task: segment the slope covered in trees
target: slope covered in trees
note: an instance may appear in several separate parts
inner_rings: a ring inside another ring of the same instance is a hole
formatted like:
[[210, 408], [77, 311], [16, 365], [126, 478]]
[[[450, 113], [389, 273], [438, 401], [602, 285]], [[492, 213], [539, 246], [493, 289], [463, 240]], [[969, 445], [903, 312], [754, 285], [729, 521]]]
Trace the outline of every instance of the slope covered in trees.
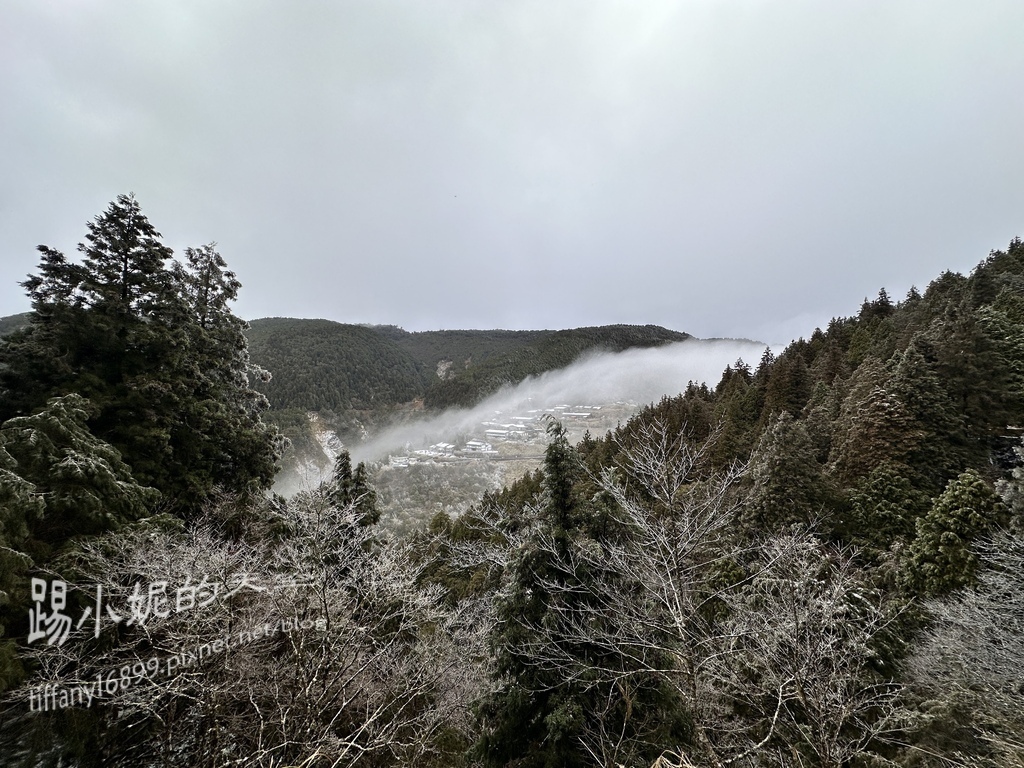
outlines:
[[644, 410], [612, 433], [568, 447], [557, 431], [542, 472], [525, 478], [457, 520], [437, 516], [423, 545], [430, 555], [428, 577], [458, 601], [494, 594], [492, 692], [480, 703], [480, 733], [472, 754], [486, 765], [641, 765], [702, 766], [741, 765], [934, 765], [1017, 766], [1024, 757], [1024, 704], [1019, 683], [1018, 605], [1024, 592], [1020, 556], [1020, 468], [1016, 469], [1023, 416], [1024, 247], [1017, 239], [966, 277], [949, 273], [894, 304], [883, 290], [853, 318], [839, 319], [753, 368], [738, 360], [714, 387], [695, 385]]
[[259, 385], [275, 409], [329, 410], [339, 414], [349, 410], [383, 409], [417, 398], [424, 398], [428, 407], [471, 406], [504, 385], [517, 383], [528, 377], [567, 366], [589, 351], [619, 351], [685, 340], [690, 336], [655, 326], [620, 325], [552, 331], [507, 331], [447, 330], [410, 333], [393, 326], [357, 326], [322, 320], [270, 318], [253, 321], [247, 335], [253, 361], [273, 374], [270, 381]]
[[631, 348], [653, 347], [690, 338], [688, 334], [672, 331], [656, 326], [611, 325], [550, 332], [529, 332], [539, 334], [528, 343], [508, 351], [483, 357], [477, 362], [470, 358], [468, 364], [453, 367], [454, 375], [433, 383], [426, 394], [426, 404], [431, 407], [470, 406], [507, 384], [515, 384], [528, 377], [568, 366], [588, 352], [603, 351], [619, 352]]
[[275, 409], [329, 410], [338, 412], [384, 407], [411, 400], [421, 394], [424, 387], [420, 369], [409, 355], [391, 340], [369, 328], [323, 320], [304, 320], [284, 318], [254, 320], [246, 334], [254, 362], [271, 372], [271, 380], [257, 385]]
[[23, 313], [4, 317], [0, 317], [0, 337], [5, 336], [15, 331], [28, 325], [30, 321], [31, 313]]

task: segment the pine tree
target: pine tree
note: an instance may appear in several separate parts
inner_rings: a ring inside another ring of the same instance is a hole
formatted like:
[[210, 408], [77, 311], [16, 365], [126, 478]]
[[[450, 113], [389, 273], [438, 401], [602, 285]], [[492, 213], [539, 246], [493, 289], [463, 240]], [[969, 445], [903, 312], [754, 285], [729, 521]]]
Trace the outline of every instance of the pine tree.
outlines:
[[[27, 503], [38, 508], [38, 513], [27, 519], [27, 529], [37, 551], [44, 554], [59, 547], [74, 536], [93, 535], [114, 529], [147, 513], [159, 496], [154, 490], [138, 485], [116, 449], [93, 435], [86, 424], [93, 408], [87, 401], [74, 393], [50, 401], [42, 411], [34, 415], [10, 419], [0, 427], [0, 446], [15, 464], [7, 470], [22, 481], [22, 496], [32, 486]], [[5, 490], [10, 490], [14, 484], [5, 482]], [[30, 497], [41, 500], [41, 509]]]
[[968, 453], [963, 418], [957, 411], [934, 367], [934, 358], [928, 342], [923, 337], [916, 337], [899, 357], [889, 384], [890, 391], [899, 398], [909, 419], [909, 433], [914, 436], [911, 450], [907, 452], [906, 461], [914, 476], [922, 479], [924, 486], [933, 493], [938, 491], [950, 477], [965, 468]]
[[132, 196], [121, 196], [89, 224], [85, 242], [79, 245], [82, 264], [71, 263], [59, 252], [41, 245], [40, 271], [24, 283], [34, 304], [30, 326], [0, 344], [0, 420], [28, 415], [41, 409], [50, 398], [76, 392], [96, 406], [87, 423], [93, 434], [117, 448], [140, 484], [159, 488], [170, 507], [182, 513], [201, 508], [220, 489], [240, 494], [270, 486], [281, 447], [280, 438], [259, 419], [268, 401], [249, 386], [249, 377], [260, 374], [249, 363], [243, 322], [231, 314], [229, 306], [240, 285], [212, 245], [186, 251], [187, 264], [166, 264], [171, 254]]
[[972, 449], [971, 462], [982, 462], [1017, 415], [1021, 414], [1020, 393], [1015, 392], [1013, 362], [1007, 354], [1008, 342], [989, 335], [994, 325], [983, 322], [983, 315], [971, 308], [966, 298], [958, 303], [947, 306], [943, 314], [934, 320], [924, 334], [934, 350], [936, 361], [934, 366], [956, 410], [963, 415]]
[[787, 413], [779, 413], [763, 436], [751, 459], [749, 473], [752, 491], [744, 508], [741, 518], [752, 534], [759, 536], [784, 530], [795, 523], [806, 525], [818, 522], [829, 509], [832, 496], [816, 457], [817, 452], [803, 422], [796, 421]]
[[1008, 522], [1007, 510], [991, 486], [974, 470], [968, 470], [949, 483], [944, 491], [935, 501], [930, 511], [917, 522], [917, 535], [910, 548], [905, 581], [920, 593], [931, 596], [940, 596], [971, 583], [978, 566], [977, 558], [971, 547], [979, 537]]
[[331, 481], [328, 491], [328, 497], [332, 504], [341, 509], [351, 506], [358, 513], [360, 525], [366, 526], [376, 524], [380, 518], [378, 495], [369, 482], [367, 468], [361, 461], [353, 472], [349, 451], [343, 449], [336, 458]]
[[14, 651], [13, 638], [22, 637], [27, 599], [24, 588], [27, 569], [50, 564], [54, 554], [77, 538], [108, 532], [149, 513], [160, 494], [137, 484], [116, 449], [91, 434], [86, 423], [91, 411], [90, 404], [79, 395], [72, 394], [52, 399], [40, 413], [11, 419], [0, 426], [0, 637], [11, 636], [0, 642], [0, 692], [20, 678], [21, 665]]
[[486, 765], [503, 766], [511, 762], [524, 766], [584, 765], [577, 738], [583, 714], [578, 689], [555, 670], [533, 663], [530, 646], [538, 639], [532, 629], [556, 618], [554, 613], [549, 614], [553, 597], [545, 582], [568, 584], [578, 575], [564, 572], [561, 564], [570, 546], [576, 504], [574, 482], [579, 470], [563, 426], [552, 419], [548, 426], [549, 442], [544, 461], [544, 500], [540, 522], [543, 530], [553, 540], [553, 548], [535, 546], [521, 552], [513, 568], [509, 593], [499, 606], [499, 619], [492, 642], [502, 686], [480, 709], [486, 733], [477, 748]]
[[830, 469], [841, 482], [848, 483], [867, 476], [876, 467], [884, 463], [903, 463], [922, 439], [922, 432], [915, 427], [913, 418], [902, 401], [892, 389], [891, 376], [880, 362], [873, 357], [864, 361], [851, 379], [848, 392], [835, 423], [830, 460]]
[[851, 511], [851, 537], [878, 552], [887, 550], [896, 541], [908, 541], [913, 537], [917, 521], [929, 509], [930, 501], [925, 493], [914, 488], [907, 476], [908, 468], [890, 464], [881, 464], [860, 482], [850, 497]]
[[802, 354], [791, 347], [772, 364], [765, 386], [765, 394], [761, 422], [766, 426], [776, 414], [785, 412], [795, 416], [800, 414], [811, 394], [811, 383], [806, 362]]

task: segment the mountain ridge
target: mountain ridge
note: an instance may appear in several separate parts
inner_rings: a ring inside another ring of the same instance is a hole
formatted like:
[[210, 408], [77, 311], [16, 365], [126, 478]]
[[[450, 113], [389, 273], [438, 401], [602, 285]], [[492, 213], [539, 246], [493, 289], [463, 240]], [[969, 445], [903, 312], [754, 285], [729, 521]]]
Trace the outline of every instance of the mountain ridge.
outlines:
[[565, 367], [584, 354], [598, 350], [621, 351], [631, 348], [655, 346], [690, 339], [692, 335], [657, 326], [620, 324], [556, 330], [461, 329], [411, 332], [395, 326], [367, 326], [321, 319], [261, 318], [251, 321], [247, 334], [252, 362], [273, 374], [270, 382], [257, 385], [276, 410], [292, 409], [344, 411], [395, 406], [422, 398], [428, 408], [472, 405], [506, 384], [515, 384], [529, 376]]

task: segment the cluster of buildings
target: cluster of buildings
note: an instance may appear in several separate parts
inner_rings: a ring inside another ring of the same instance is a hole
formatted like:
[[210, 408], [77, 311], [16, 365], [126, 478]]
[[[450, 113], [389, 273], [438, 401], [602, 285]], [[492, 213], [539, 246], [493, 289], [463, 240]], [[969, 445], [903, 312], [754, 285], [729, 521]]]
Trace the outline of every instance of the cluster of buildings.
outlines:
[[389, 455], [389, 465], [393, 467], [407, 467], [413, 464], [429, 461], [448, 460], [459, 458], [471, 458], [497, 456], [497, 452], [490, 443], [479, 440], [468, 440], [461, 449], [456, 447], [455, 444], [444, 442], [435, 443], [423, 449], [407, 451], [407, 455]]
[[[564, 422], [588, 420], [597, 411], [601, 411], [601, 406], [561, 404], [544, 408], [527, 410], [524, 414], [508, 417], [506, 421], [490, 420], [482, 422], [482, 426], [486, 428], [484, 433], [486, 438], [496, 442], [519, 441], [530, 441], [544, 433], [544, 416], [551, 416]], [[502, 413], [498, 412], [494, 416], [501, 417]]]
[[530, 443], [544, 438], [548, 417], [552, 417], [567, 425], [574, 423], [586, 424], [592, 421], [604, 421], [598, 418], [603, 406], [558, 404], [543, 408], [532, 409], [509, 416], [497, 410], [491, 418], [480, 423], [482, 438], [476, 437], [467, 441], [460, 447], [448, 442], [439, 442], [418, 450], [411, 450], [411, 446], [407, 446], [406, 455], [389, 456], [389, 465], [393, 467], [406, 467], [417, 463], [479, 458], [497, 457], [499, 453], [495, 446], [504, 443]]

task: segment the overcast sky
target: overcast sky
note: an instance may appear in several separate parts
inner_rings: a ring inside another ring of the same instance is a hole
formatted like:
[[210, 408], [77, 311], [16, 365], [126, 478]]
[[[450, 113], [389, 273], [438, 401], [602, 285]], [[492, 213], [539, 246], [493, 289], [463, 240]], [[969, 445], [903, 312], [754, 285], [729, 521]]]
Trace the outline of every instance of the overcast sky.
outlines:
[[703, 336], [744, 336], [775, 343], [808, 333], [834, 316], [852, 314], [883, 285], [897, 298], [948, 269], [965, 271], [1024, 231], [1024, 4], [1018, 0], [629, 0], [311, 2], [303, 0], [1, 0], [0, 13], [0, 315], [29, 309], [19, 282], [35, 269], [40, 242], [73, 254], [88, 221], [120, 193], [135, 191], [144, 211], [172, 249], [214, 241], [244, 285], [236, 310], [242, 317], [293, 316], [400, 325], [410, 330], [445, 328], [549, 328], [616, 323], [654, 323]]

